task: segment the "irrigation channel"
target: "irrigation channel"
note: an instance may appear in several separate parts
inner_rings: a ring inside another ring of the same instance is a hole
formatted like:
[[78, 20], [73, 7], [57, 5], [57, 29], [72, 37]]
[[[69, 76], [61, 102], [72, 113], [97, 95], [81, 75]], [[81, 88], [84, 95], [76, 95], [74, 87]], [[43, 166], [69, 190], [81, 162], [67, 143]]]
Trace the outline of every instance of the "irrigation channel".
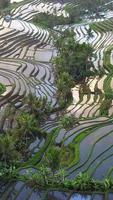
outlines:
[[[70, 161], [67, 169], [67, 177], [70, 178], [76, 177], [79, 172], [88, 172], [93, 178], [101, 180], [111, 177], [113, 178], [113, 122], [112, 118], [113, 114], [113, 99], [110, 103], [107, 110], [108, 114], [107, 117], [101, 117], [100, 114], [101, 105], [106, 101], [106, 94], [108, 90], [112, 93], [113, 91], [113, 75], [112, 71], [113, 63], [113, 12], [105, 13], [105, 17], [97, 18], [93, 20], [87, 19], [85, 23], [78, 24], [73, 26], [77, 41], [81, 43], [85, 42], [92, 44], [95, 50], [96, 56], [93, 60], [94, 66], [91, 70], [96, 71], [103, 71], [103, 75], [88, 78], [86, 84], [88, 90], [88, 94], [82, 94], [82, 85], [77, 85], [72, 89], [73, 97], [73, 103], [67, 108], [66, 113], [70, 114], [74, 114], [77, 118], [81, 118], [80, 123], [68, 131], [61, 129], [55, 139], [57, 146], [63, 139], [65, 147], [75, 142], [78, 135], [82, 135], [83, 131], [89, 131], [85, 138], [81, 140], [78, 146], [79, 156], [78, 160]], [[6, 90], [0, 97], [0, 126], [5, 130], [13, 126], [12, 122], [6, 118], [4, 118], [4, 114], [6, 106], [9, 102], [15, 105], [18, 111], [22, 106], [22, 99], [30, 93], [34, 93], [39, 99], [45, 97], [53, 108], [58, 106], [56, 95], [57, 89], [54, 82], [54, 70], [51, 61], [56, 54], [56, 50], [52, 44], [52, 40], [50, 32], [31, 23], [31, 21], [37, 13], [43, 12], [53, 14], [55, 9], [57, 15], [68, 15], [63, 8], [67, 4], [62, 4], [58, 2], [51, 3], [45, 1], [44, 3], [40, 0], [34, 0], [29, 3], [24, 2], [14, 9], [11, 10], [11, 19], [7, 22], [1, 15], [0, 22], [0, 82], [6, 86]], [[105, 200], [103, 199], [113, 200], [113, 194], [109, 193], [105, 198], [104, 194], [88, 194], [68, 193], [57, 191], [43, 191], [39, 190], [35, 191], [31, 188], [25, 185], [25, 183], [19, 181], [12, 184], [0, 182], [0, 200], [39, 200], [44, 199], [45, 194], [48, 192], [49, 200]], [[59, 126], [56, 115], [51, 115], [49, 120], [41, 128], [50, 134], [53, 129]], [[37, 138], [32, 144], [30, 144], [29, 149], [33, 156], [44, 146], [46, 141], [42, 139]], [[89, 38], [87, 36], [87, 31], [91, 24], [93, 37]], [[21, 173], [26, 173], [26, 169], [21, 169]], [[107, 61], [103, 58], [107, 57]], [[57, 30], [60, 27], [56, 27]], [[66, 27], [62, 27], [63, 30]]]

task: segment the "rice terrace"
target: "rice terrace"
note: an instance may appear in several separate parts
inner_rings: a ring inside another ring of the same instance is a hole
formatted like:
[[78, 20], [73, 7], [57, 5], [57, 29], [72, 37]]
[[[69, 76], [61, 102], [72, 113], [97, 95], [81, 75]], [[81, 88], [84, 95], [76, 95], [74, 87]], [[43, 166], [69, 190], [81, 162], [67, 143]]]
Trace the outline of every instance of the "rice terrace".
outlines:
[[109, 0], [10, 0], [0, 0], [0, 200], [113, 200], [113, 1]]

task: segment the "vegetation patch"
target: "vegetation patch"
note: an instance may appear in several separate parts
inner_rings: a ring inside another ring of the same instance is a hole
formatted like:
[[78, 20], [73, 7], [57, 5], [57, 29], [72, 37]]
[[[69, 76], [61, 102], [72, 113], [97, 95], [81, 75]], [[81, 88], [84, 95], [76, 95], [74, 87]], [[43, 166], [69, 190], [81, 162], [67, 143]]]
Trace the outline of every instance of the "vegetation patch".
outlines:
[[[45, 100], [45, 99], [40, 100], [31, 94], [27, 97], [25, 97], [24, 102], [26, 102], [26, 107], [22, 110], [20, 110], [17, 116], [15, 116], [16, 123], [15, 127], [6, 131], [4, 131], [1, 126], [0, 135], [0, 150], [1, 170], [0, 168], [1, 172], [3, 168], [8, 171], [9, 168], [13, 166], [17, 168], [20, 167], [21, 163], [26, 162], [24, 161], [28, 160], [28, 165], [36, 164], [40, 161], [42, 154], [50, 142], [51, 138], [51, 137], [48, 136], [47, 141], [44, 147], [44, 149], [42, 148], [40, 152], [39, 150], [39, 155], [36, 154], [36, 157], [31, 158], [31, 153], [30, 153], [28, 148], [31, 142], [33, 142], [36, 138], [37, 136], [40, 140], [42, 138], [46, 138], [47, 136], [46, 132], [42, 131], [40, 127], [42, 121], [46, 119], [50, 111], [50, 108]], [[8, 115], [8, 120], [12, 120], [12, 114], [13, 116], [15, 112], [15, 110], [11, 104], [6, 110]], [[28, 159], [29, 156], [29, 161]], [[29, 162], [30, 159], [30, 164]], [[27, 161], [26, 164], [27, 166]]]
[[58, 90], [58, 97], [60, 101], [60, 104], [64, 106], [72, 97], [71, 88], [75, 86], [73, 85], [76, 83], [84, 83], [87, 76], [93, 75], [92, 74], [92, 72], [90, 70], [93, 64], [91, 60], [91, 59], [93, 56], [93, 49], [91, 46], [84, 43], [82, 44], [77, 43], [74, 36], [75, 35], [73, 31], [65, 30], [59, 37], [57, 36], [54, 37], [54, 44], [56, 47], [58, 51], [58, 56], [53, 59], [53, 63], [55, 67], [56, 77], [56, 82]]
[[75, 126], [76, 125], [80, 124], [79, 123], [78, 119], [71, 115], [71, 116], [64, 115], [64, 116], [60, 118], [60, 123], [61, 127], [66, 128], [64, 129], [69, 129]]
[[70, 18], [68, 17], [64, 17], [63, 15], [59, 16], [58, 17], [55, 9], [53, 14], [44, 13], [40, 13], [36, 16], [33, 18], [32, 22], [36, 25], [40, 26], [44, 28], [51, 28], [51, 29], [56, 26], [58, 25], [62, 25], [69, 24], [70, 22]]
[[6, 86], [1, 83], [0, 84], [0, 95], [6, 91]]

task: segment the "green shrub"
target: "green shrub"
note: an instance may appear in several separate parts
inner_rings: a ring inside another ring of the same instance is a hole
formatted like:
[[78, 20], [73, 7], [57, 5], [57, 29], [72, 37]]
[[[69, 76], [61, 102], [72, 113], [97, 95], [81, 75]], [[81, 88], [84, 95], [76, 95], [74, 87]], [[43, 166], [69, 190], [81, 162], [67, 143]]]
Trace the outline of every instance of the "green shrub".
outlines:
[[10, 180], [8, 181], [18, 180], [16, 179], [20, 176], [19, 175], [18, 171], [17, 171], [15, 166], [11, 165], [13, 166], [7, 166], [7, 169], [1, 162], [0, 169], [0, 180]]
[[79, 123], [78, 120], [78, 119], [71, 115], [72, 116], [66, 116], [66, 115], [60, 118], [60, 124], [63, 128], [67, 129], [71, 128], [75, 125]]

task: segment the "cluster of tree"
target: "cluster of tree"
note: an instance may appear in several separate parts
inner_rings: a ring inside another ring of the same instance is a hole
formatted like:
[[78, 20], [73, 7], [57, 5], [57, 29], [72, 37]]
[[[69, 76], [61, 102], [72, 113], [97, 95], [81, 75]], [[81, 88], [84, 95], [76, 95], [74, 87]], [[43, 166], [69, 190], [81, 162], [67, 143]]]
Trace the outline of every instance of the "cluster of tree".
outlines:
[[[50, 111], [50, 106], [45, 99], [40, 100], [33, 95], [31, 94], [27, 96], [29, 97], [25, 97], [24, 101], [25, 105], [23, 109], [19, 111], [19, 115], [15, 115], [15, 124], [14, 128], [10, 128], [6, 131], [5, 129], [5, 132], [3, 128], [1, 125], [0, 136], [0, 156], [1, 166], [3, 166], [3, 168], [9, 168], [10, 166], [15, 165], [15, 166], [19, 164], [21, 160], [25, 160], [27, 159], [27, 155], [30, 156], [30, 152], [28, 152], [28, 148], [29, 142], [33, 141], [37, 135], [40, 139], [40, 137], [46, 137], [46, 133], [42, 131], [41, 132], [40, 126], [43, 120], [49, 115]], [[13, 106], [10, 105], [6, 107], [7, 119], [8, 121], [12, 123], [12, 119], [14, 122], [14, 110]]]
[[56, 37], [55, 36], [54, 44], [56, 47], [58, 51], [57, 57], [54, 58], [53, 62], [55, 65], [56, 75], [56, 79], [58, 90], [58, 94], [61, 100], [64, 99], [66, 103], [71, 96], [71, 89], [74, 84], [74, 82], [81, 83], [81, 81], [85, 80], [86, 76], [88, 76], [92, 74], [92, 73], [90, 70], [93, 65], [92, 60], [91, 62], [93, 55], [93, 48], [88, 44], [82, 43], [84, 44], [79, 44], [75, 39], [75, 35], [74, 31], [70, 30], [65, 30], [62, 34]]
[[74, 80], [79, 82], [89, 74], [90, 69], [93, 65], [92, 60], [91, 62], [93, 55], [93, 49], [90, 45], [85, 43], [81, 44], [77, 43], [75, 39], [75, 34], [74, 32], [69, 30], [65, 30], [62, 35], [61, 35], [56, 39], [54, 43], [56, 47], [58, 50], [58, 55], [54, 60], [54, 62], [56, 66], [57, 75], [58, 77], [64, 72], [68, 73]]
[[42, 13], [39, 13], [38, 15], [34, 17], [32, 21], [33, 21], [34, 24], [40, 26], [44, 28], [53, 28], [54, 26], [68, 24], [70, 23], [70, 18], [68, 17], [64, 17], [63, 15], [59, 16], [57, 16], [55, 12], [55, 14]]
[[29, 140], [33, 140], [34, 139], [34, 135], [36, 135], [38, 136], [40, 132], [39, 133], [39, 129], [37, 126], [37, 122], [33, 115], [28, 114], [30, 113], [22, 112], [17, 118], [17, 123], [16, 127], [10, 130], [1, 133], [0, 138], [0, 155], [1, 165], [3, 165], [3, 167], [8, 168], [13, 165], [18, 165], [22, 158], [24, 159], [24, 156], [26, 152], [27, 154], [27, 149], [29, 142]]

